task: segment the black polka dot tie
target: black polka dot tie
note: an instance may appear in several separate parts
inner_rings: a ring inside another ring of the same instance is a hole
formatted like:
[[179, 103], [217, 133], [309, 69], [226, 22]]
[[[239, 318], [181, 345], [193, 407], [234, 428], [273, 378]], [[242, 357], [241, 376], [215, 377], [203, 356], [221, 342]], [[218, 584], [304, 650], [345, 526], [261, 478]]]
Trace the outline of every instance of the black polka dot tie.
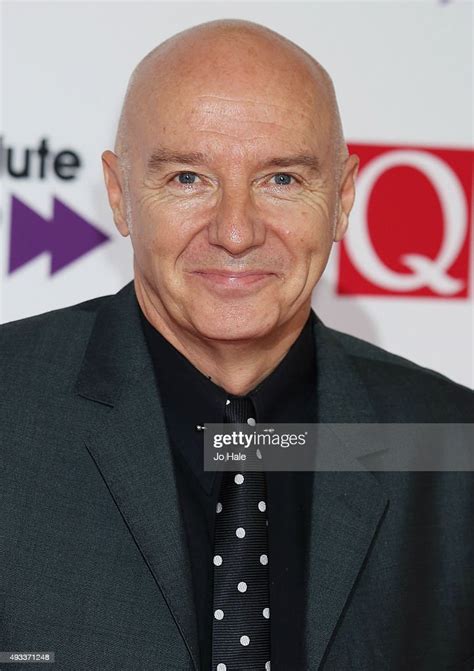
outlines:
[[[214, 566], [212, 663], [212, 671], [270, 671], [270, 635], [268, 531], [265, 472], [247, 472], [243, 470], [239, 472], [224, 471], [219, 499], [217, 504], [213, 562]], [[245, 423], [255, 425], [255, 412], [250, 398], [229, 396], [226, 404], [224, 422]]]

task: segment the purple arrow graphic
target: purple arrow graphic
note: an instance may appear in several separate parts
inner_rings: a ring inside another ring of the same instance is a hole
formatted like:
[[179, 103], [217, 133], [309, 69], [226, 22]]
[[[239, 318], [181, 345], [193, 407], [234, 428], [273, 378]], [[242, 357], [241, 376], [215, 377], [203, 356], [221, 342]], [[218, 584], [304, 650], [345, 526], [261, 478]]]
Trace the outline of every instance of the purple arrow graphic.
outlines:
[[9, 273], [13, 272], [41, 254], [48, 251], [51, 255], [50, 276], [58, 271], [109, 239], [110, 238], [56, 198], [54, 198], [53, 217], [49, 220], [43, 218], [17, 198], [12, 195]]

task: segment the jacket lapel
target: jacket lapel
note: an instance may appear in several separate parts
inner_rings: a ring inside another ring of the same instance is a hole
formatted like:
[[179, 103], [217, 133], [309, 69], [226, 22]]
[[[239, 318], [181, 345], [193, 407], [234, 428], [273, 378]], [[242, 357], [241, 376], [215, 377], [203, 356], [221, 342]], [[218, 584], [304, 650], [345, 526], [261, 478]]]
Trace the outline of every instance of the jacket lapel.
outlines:
[[[371, 473], [363, 471], [315, 472], [312, 508], [308, 568], [308, 589], [306, 609], [306, 651], [308, 668], [318, 670], [328, 651], [340, 617], [361, 572], [388, 503], [382, 487]], [[376, 421], [367, 391], [352, 362], [331, 332], [316, 317], [315, 338], [317, 363], [318, 397], [317, 417], [319, 423], [368, 423]], [[348, 445], [348, 455], [355, 454]]]
[[80, 396], [88, 400], [90, 431], [86, 440], [86, 446], [101, 473], [130, 532], [166, 601], [187, 648], [195, 669], [199, 669], [197, 628], [189, 558], [184, 527], [181, 516], [173, 469], [172, 456], [153, 370], [142, 331], [133, 285], [131, 282], [103, 305], [98, 312], [76, 387]]

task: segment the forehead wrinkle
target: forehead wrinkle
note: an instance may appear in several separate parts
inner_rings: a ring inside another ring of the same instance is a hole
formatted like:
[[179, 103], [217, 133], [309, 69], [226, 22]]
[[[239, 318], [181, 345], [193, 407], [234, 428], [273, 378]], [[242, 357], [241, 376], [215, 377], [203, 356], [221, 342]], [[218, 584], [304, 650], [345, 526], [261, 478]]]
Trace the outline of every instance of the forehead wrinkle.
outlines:
[[[256, 118], [250, 114], [246, 115], [242, 111], [237, 109], [231, 110], [212, 110], [200, 110], [199, 115], [204, 115], [202, 120], [212, 124], [213, 119], [217, 123], [227, 120], [240, 125], [252, 123], [263, 125], [277, 126], [286, 130], [293, 130], [295, 125], [288, 126], [276, 119]], [[286, 109], [287, 113], [286, 116], [291, 116], [293, 120], [298, 120], [294, 110]], [[266, 117], [270, 116], [268, 113]]]
[[[242, 142], [241, 138], [239, 138], [231, 133], [223, 131], [215, 130], [208, 128], [198, 128], [197, 130], [203, 133], [222, 136], [235, 140]], [[258, 140], [264, 140], [267, 138], [264, 136], [254, 136], [246, 138], [242, 141], [246, 143], [249, 142], [254, 142]]]
[[[219, 100], [219, 106], [212, 102], [211, 108], [201, 107], [195, 110], [195, 114], [201, 114], [209, 116], [217, 114], [221, 117], [226, 117], [234, 119], [237, 114], [236, 121], [241, 122], [254, 121], [258, 123], [267, 123], [279, 125], [287, 129], [291, 129], [273, 119], [268, 121], [269, 116], [290, 116], [293, 118], [304, 119], [312, 121], [318, 114], [317, 110], [305, 112], [299, 107], [289, 107], [265, 101], [229, 98], [205, 95], [207, 96], [197, 96], [197, 100]], [[267, 119], [254, 118], [255, 111], [245, 110], [245, 107], [250, 105], [258, 110], [259, 116], [267, 117]]]
[[[292, 108], [287, 108], [282, 105], [268, 101], [260, 101], [255, 99], [237, 98], [228, 97], [209, 94], [203, 95], [195, 95], [196, 99], [211, 100], [217, 100], [220, 102], [240, 104], [240, 103], [266, 107], [271, 107], [279, 109], [283, 109], [285, 111], [290, 111]], [[298, 105], [301, 103], [298, 101]]]
[[[231, 137], [236, 137], [230, 133], [223, 130], [221, 131], [212, 129], [213, 123], [209, 123], [209, 125], [204, 125], [200, 127], [196, 127], [195, 130], [199, 132], [215, 132], [216, 134], [223, 135]], [[291, 126], [285, 126], [276, 122], [272, 121], [259, 121], [255, 122], [260, 126], [270, 126], [270, 127], [288, 131], [291, 131], [295, 128]], [[236, 120], [234, 125], [245, 126], [249, 124], [249, 120], [243, 119]], [[246, 137], [245, 141], [252, 139]], [[263, 138], [266, 136], [258, 136]]]
[[[214, 137], [228, 140], [239, 143], [242, 152], [256, 151], [258, 145], [264, 148], [268, 143], [269, 139], [274, 138], [266, 132], [256, 135], [248, 135], [244, 137], [240, 134], [233, 133], [228, 131], [210, 127], [199, 127], [194, 130], [204, 136]], [[283, 133], [278, 138], [279, 144], [283, 147], [287, 147], [286, 152], [291, 155], [298, 154], [308, 154], [320, 145], [314, 142], [314, 136], [307, 134], [296, 139]], [[290, 133], [294, 130], [294, 127], [288, 127], [280, 126], [276, 123], [270, 124], [275, 130], [284, 130]], [[279, 152], [274, 145], [273, 150]], [[253, 130], [259, 130], [254, 128]]]

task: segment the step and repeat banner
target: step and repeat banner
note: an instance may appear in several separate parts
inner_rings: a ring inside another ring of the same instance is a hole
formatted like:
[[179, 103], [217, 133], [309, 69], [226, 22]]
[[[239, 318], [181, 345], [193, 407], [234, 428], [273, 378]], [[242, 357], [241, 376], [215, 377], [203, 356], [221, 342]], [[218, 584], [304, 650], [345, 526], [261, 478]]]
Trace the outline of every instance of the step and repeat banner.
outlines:
[[290, 38], [316, 57], [333, 76], [348, 145], [361, 158], [357, 195], [348, 233], [343, 242], [335, 245], [326, 271], [314, 292], [313, 307], [326, 324], [369, 341], [444, 374], [465, 385], [474, 386], [473, 352], [472, 119], [472, 6], [470, 2], [430, 0], [407, 2], [115, 2], [2, 2], [2, 52], [0, 164], [1, 190], [0, 321], [7, 322], [117, 291], [132, 278], [131, 243], [116, 232], [106, 198], [100, 156], [104, 149], [113, 147], [120, 106], [131, 70], [148, 51], [171, 35], [190, 26], [218, 18], [240, 18], [262, 23]]

